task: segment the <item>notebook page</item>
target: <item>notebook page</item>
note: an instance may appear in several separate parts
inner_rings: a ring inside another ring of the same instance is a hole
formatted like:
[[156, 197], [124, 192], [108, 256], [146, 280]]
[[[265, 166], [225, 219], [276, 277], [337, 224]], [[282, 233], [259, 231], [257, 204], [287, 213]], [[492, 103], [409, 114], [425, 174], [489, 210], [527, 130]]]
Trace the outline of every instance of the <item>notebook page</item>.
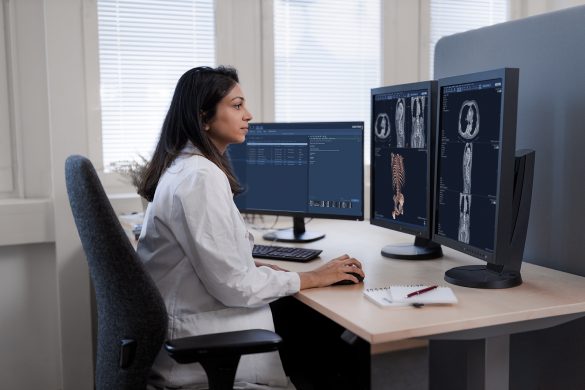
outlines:
[[408, 298], [406, 294], [426, 288], [427, 286], [414, 285], [412, 286], [403, 286], [398, 285], [378, 288], [365, 289], [363, 293], [366, 298], [382, 307], [404, 306], [414, 304], [452, 304], [457, 303], [457, 299], [450, 287], [438, 287], [433, 290]]
[[407, 295], [416, 291], [423, 289], [428, 286], [390, 286], [389, 290], [390, 292], [392, 302], [414, 303], [433, 304], [452, 304], [457, 303], [457, 299], [450, 287], [445, 287], [441, 286], [429, 291], [408, 298]]

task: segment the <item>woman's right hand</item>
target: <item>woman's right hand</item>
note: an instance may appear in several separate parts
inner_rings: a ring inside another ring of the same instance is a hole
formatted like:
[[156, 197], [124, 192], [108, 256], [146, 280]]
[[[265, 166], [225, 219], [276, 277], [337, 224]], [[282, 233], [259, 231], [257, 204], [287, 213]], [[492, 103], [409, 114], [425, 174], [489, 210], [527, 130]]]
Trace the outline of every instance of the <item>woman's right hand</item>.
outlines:
[[356, 259], [346, 254], [332, 260], [318, 268], [312, 271], [299, 273], [301, 284], [301, 289], [303, 289], [328, 286], [336, 282], [343, 280], [350, 280], [355, 283], [359, 283], [358, 279], [349, 273], [358, 273], [362, 278], [366, 277], [362, 269], [362, 264]]

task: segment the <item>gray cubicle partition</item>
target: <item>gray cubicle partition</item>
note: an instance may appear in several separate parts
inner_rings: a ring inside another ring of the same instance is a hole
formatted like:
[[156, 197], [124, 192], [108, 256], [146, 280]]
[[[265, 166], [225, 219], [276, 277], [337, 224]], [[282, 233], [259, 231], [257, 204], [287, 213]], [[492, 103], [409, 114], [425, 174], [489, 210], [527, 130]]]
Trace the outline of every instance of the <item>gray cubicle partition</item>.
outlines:
[[[435, 53], [434, 79], [502, 67], [516, 67], [520, 69], [517, 133], [517, 149], [528, 148], [536, 150], [536, 161], [532, 205], [524, 258], [529, 262], [585, 276], [585, 5], [565, 10], [501, 24], [443, 38], [437, 45]], [[553, 328], [511, 336], [510, 345], [510, 389], [585, 389], [585, 320], [578, 320]]]
[[496, 25], [443, 38], [438, 42], [435, 53], [434, 79], [502, 67], [520, 67], [518, 118], [517, 127], [517, 149], [528, 148], [536, 150], [536, 161], [532, 205], [524, 258], [533, 263], [585, 276], [585, 5], [565, 10]]

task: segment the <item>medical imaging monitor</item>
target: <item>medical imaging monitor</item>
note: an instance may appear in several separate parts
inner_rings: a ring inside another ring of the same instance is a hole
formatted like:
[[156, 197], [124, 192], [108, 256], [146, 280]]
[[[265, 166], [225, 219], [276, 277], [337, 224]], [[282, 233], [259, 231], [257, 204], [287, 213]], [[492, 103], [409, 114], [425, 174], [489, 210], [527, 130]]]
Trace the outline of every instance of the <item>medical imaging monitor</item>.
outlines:
[[414, 235], [414, 243], [403, 245], [388, 245], [382, 248], [382, 256], [403, 259], [430, 259], [442, 256], [441, 247], [430, 240], [431, 234], [434, 152], [433, 148], [435, 124], [436, 81], [427, 81], [372, 89], [371, 94], [372, 117], [371, 122], [371, 224]]
[[364, 220], [363, 188], [364, 150], [363, 134], [364, 130], [364, 122], [318, 122], [316, 123], [250, 123], [246, 141], [242, 144], [229, 145], [229, 154], [234, 171], [244, 191], [235, 197], [235, 203], [241, 212], [293, 216], [293, 229], [276, 231], [263, 236], [269, 240], [300, 242], [313, 241], [324, 237], [324, 233], [305, 231], [304, 218], [311, 217]]
[[470, 287], [496, 288], [511, 287], [521, 283], [520, 272], [521, 252], [519, 260], [514, 252], [514, 234], [518, 235], [526, 226], [517, 223], [521, 203], [524, 171], [518, 169], [521, 159], [515, 159], [516, 120], [518, 81], [518, 70], [508, 68], [447, 78], [439, 80], [438, 91], [439, 96], [436, 175], [435, 182], [435, 213], [432, 240], [486, 261], [488, 266], [459, 267], [446, 272], [446, 281]]

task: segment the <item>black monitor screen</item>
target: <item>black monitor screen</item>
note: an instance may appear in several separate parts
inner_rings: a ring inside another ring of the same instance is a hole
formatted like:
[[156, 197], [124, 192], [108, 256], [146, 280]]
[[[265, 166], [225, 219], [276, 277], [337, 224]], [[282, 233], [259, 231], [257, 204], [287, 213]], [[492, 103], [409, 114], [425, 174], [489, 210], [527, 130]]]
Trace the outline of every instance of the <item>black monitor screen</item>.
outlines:
[[235, 197], [235, 203], [241, 211], [269, 214], [354, 219], [363, 219], [363, 122], [322, 122], [318, 123], [250, 123], [245, 143], [231, 145], [228, 151], [236, 175], [245, 192]]
[[435, 104], [433, 96], [434, 88], [432, 82], [418, 83], [372, 89], [372, 115], [371, 184], [372, 188], [371, 201], [371, 223], [424, 237], [430, 238], [429, 222], [431, 198], [430, 162], [431, 144], [432, 105]]
[[371, 224], [415, 235], [414, 244], [390, 243], [382, 248], [381, 253], [385, 257], [416, 260], [437, 258], [443, 256], [440, 246], [431, 241], [432, 211], [434, 138], [436, 94], [437, 83], [433, 81], [420, 82], [372, 89], [371, 170]]
[[503, 68], [494, 70], [445, 78], [438, 81], [437, 157], [436, 161], [433, 230], [433, 241], [450, 247], [486, 261], [486, 265], [471, 265], [456, 267], [446, 271], [444, 280], [457, 285], [478, 288], [507, 288], [516, 286], [522, 283], [520, 268], [530, 208], [530, 196], [534, 163], [534, 151], [515, 151], [516, 122], [519, 70], [515, 68]]
[[473, 247], [485, 253], [493, 253], [495, 248], [496, 217], [498, 196], [499, 168], [501, 145], [502, 78], [440, 87], [439, 156], [437, 165], [438, 201], [436, 213], [436, 234]]

